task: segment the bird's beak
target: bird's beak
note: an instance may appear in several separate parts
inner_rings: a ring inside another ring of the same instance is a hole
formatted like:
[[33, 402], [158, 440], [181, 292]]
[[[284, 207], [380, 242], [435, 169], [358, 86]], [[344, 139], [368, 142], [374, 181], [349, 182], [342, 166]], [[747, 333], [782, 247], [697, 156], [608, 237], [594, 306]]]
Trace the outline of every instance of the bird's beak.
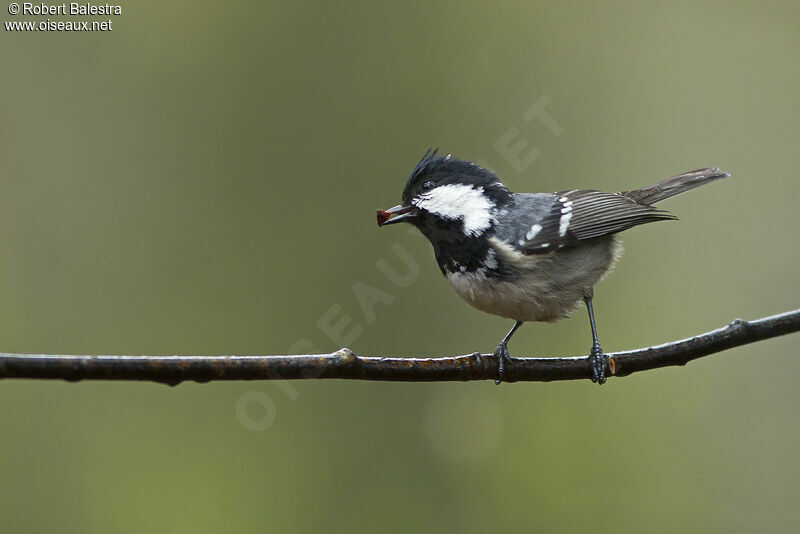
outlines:
[[410, 221], [417, 217], [418, 213], [418, 209], [414, 206], [410, 205], [398, 205], [387, 210], [377, 210], [377, 222], [379, 227], [390, 224]]

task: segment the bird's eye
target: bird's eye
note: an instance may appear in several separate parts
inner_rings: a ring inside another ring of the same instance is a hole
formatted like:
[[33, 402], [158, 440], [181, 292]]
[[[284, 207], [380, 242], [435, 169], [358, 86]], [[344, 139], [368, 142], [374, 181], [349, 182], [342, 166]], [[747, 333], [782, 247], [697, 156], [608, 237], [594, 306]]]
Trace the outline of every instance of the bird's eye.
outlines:
[[425, 181], [422, 185], [422, 189], [425, 190], [429, 190], [433, 188], [435, 186], [434, 185], [433, 181], [427, 180], [429, 181]]

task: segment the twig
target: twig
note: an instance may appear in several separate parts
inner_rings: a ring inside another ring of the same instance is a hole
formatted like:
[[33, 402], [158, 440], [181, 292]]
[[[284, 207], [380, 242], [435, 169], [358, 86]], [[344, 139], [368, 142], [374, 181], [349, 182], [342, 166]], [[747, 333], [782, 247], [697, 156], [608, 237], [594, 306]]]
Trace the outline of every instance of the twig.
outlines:
[[[186, 381], [289, 379], [349, 379], [395, 381], [460, 381], [497, 379], [497, 361], [492, 355], [477, 353], [453, 357], [431, 358], [394, 358], [357, 356], [347, 348], [329, 354], [270, 356], [99, 356], [20, 354], [0, 353], [0, 378], [84, 380], [120, 380], [151, 381], [173, 385]], [[613, 376], [622, 377], [636, 372], [670, 366], [683, 365], [695, 359], [749, 343], [800, 331], [800, 309], [748, 322], [737, 319], [722, 328], [690, 338], [652, 347], [609, 354], [609, 370]], [[506, 381], [547, 381], [585, 379], [589, 377], [589, 366], [587, 357], [563, 358], [514, 358], [512, 364], [505, 369]]]

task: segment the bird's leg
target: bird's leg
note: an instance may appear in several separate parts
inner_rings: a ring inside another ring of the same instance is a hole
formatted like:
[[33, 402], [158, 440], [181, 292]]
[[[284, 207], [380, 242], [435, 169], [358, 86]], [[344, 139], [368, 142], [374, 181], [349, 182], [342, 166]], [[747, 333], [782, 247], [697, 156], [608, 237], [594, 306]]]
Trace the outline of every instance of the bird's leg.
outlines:
[[510, 339], [517, 329], [522, 325], [522, 321], [517, 321], [515, 324], [502, 340], [495, 350], [494, 354], [498, 359], [498, 378], [494, 383], [499, 385], [504, 380], [504, 366], [506, 362], [510, 363], [511, 358], [507, 346]]
[[589, 360], [592, 375], [591, 380], [601, 385], [606, 382], [605, 372], [608, 362], [608, 358], [603, 352], [598, 339], [592, 303], [592, 296], [585, 296], [584, 300], [586, 304], [589, 316], [592, 331], [593, 343], [590, 351]]

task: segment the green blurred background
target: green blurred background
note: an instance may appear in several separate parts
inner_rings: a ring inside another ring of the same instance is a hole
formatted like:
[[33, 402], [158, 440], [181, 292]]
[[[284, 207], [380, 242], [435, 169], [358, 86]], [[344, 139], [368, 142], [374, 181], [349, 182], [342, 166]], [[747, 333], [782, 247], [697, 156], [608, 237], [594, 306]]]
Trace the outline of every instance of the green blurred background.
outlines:
[[[374, 210], [395, 204], [410, 168], [430, 145], [491, 167], [517, 192], [574, 188], [631, 189], [688, 169], [717, 164], [735, 177], [666, 202], [682, 222], [637, 228], [625, 234], [626, 256], [595, 294], [601, 340], [609, 352], [660, 343], [713, 329], [736, 317], [751, 319], [799, 307], [797, 215], [800, 105], [800, 6], [795, 2], [498, 2], [494, 3], [164, 2], [126, 2], [110, 33], [8, 33], [0, 35], [0, 350], [14, 352], [130, 354], [264, 354], [336, 350], [340, 344], [317, 325], [324, 314], [349, 317], [350, 346], [361, 355], [442, 355], [492, 350], [510, 324], [464, 305], [440, 275], [427, 241], [403, 228], [376, 229]], [[598, 386], [586, 382], [510, 384], [412, 384], [324, 381], [187, 384], [174, 388], [144, 383], [0, 382], [0, 513], [4, 532], [314, 532], [403, 531], [784, 532], [800, 530], [800, 429], [798, 336], [789, 336]], [[590, 343], [586, 314], [580, 309], [571, 320], [522, 328], [511, 347], [516, 355], [585, 355]], [[420, 270], [408, 287], [396, 287], [376, 265], [382, 259], [403, 274], [396, 248], [407, 251]], [[373, 317], [365, 314], [353, 294], [358, 282], [386, 292]], [[539, 102], [558, 126], [524, 118]], [[503, 145], [520, 143], [522, 163], [504, 155]], [[3, 4], [1, 21], [45, 19], [10, 15]]]

